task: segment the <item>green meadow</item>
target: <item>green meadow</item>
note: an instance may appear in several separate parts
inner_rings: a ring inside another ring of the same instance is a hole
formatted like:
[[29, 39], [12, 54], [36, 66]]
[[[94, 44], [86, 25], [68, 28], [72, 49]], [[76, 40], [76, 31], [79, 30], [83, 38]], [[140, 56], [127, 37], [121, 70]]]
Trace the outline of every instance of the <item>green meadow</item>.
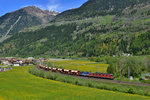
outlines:
[[74, 70], [85, 71], [89, 72], [89, 71], [94, 73], [95, 72], [107, 73], [107, 69], [109, 65], [107, 64], [103, 64], [92, 61], [82, 60], [59, 60], [61, 61], [57, 60], [59, 61], [55, 60], [57, 61], [49, 60], [50, 66], [49, 64], [50, 67], [54, 65], [55, 67], [60, 68], [69, 69]]
[[0, 100], [150, 100], [150, 97], [136, 95], [124, 93], [108, 91], [106, 90], [102, 90], [86, 87], [73, 85], [61, 82], [54, 81], [37, 77], [28, 73], [29, 68], [31, 68], [31, 66], [27, 66], [29, 67], [14, 67], [14, 69], [10, 71], [6, 72], [0, 72]]

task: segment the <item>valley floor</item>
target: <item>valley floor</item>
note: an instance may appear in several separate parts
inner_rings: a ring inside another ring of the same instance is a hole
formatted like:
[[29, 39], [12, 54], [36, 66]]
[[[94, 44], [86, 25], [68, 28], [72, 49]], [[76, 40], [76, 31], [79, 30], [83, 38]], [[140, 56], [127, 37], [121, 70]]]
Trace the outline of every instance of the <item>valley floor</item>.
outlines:
[[37, 77], [32, 75], [27, 72], [30, 67], [16, 67], [12, 70], [7, 72], [4, 72], [0, 73], [0, 100], [82, 100], [111, 100], [149, 100], [150, 98], [150, 97], [136, 95], [121, 93], [117, 92], [113, 92], [104, 90], [95, 89], [87, 87], [77, 86], [65, 83], [49, 80]]

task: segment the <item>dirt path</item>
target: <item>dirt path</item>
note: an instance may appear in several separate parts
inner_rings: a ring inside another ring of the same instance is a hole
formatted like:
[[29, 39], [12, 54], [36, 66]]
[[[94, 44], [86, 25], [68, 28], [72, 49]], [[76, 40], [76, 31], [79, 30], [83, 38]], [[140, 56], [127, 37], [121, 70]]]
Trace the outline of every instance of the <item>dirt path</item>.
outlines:
[[[141, 83], [131, 82], [122, 81], [114, 80], [103, 79], [90, 77], [79, 76], [71, 75], [66, 75], [68, 76], [75, 77], [88, 79], [101, 81], [106, 82], [114, 83], [121, 84], [133, 85], [142, 86], [150, 86], [150, 84]], [[62, 74], [65, 75], [67, 74]]]
[[18, 23], [22, 16], [19, 16], [19, 17], [13, 25], [12, 24], [9, 30], [8, 30], [4, 37], [8, 37], [7, 36], [9, 33], [17, 23]]

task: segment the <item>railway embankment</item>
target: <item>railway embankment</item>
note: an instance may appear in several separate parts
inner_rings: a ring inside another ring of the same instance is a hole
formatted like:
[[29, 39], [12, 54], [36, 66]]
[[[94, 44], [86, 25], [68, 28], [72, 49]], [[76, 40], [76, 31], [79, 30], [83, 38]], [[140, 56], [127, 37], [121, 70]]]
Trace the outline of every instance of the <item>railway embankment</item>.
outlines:
[[56, 73], [50, 71], [46, 71], [35, 67], [36, 68], [32, 68], [29, 70], [29, 74], [30, 73], [36, 76], [52, 80], [54, 80], [62, 82], [76, 85], [80, 86], [84, 86], [94, 88], [107, 90], [120, 92], [134, 94], [142, 95], [146, 96], [150, 96], [150, 88], [149, 84], [137, 83], [132, 84], [127, 82], [124, 82], [109, 80], [100, 79], [92, 78], [77, 76], [68, 75], [64, 74]]

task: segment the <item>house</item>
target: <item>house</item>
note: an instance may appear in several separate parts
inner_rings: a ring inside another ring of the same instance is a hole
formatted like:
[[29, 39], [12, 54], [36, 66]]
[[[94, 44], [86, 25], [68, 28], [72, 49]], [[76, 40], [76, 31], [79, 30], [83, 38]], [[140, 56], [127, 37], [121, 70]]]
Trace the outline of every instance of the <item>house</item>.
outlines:
[[141, 75], [142, 79], [147, 80], [149, 80], [150, 78], [150, 73], [146, 73]]
[[33, 60], [35, 58], [32, 57], [28, 57], [28, 60]]
[[5, 60], [1, 62], [1, 63], [5, 65], [9, 65], [10, 64], [9, 61]]
[[127, 57], [131, 56], [131, 54], [127, 53], [121, 53], [122, 56], [126, 56]]
[[15, 67], [20, 66], [20, 62], [15, 62], [14, 61], [13, 66], [17, 66]]

